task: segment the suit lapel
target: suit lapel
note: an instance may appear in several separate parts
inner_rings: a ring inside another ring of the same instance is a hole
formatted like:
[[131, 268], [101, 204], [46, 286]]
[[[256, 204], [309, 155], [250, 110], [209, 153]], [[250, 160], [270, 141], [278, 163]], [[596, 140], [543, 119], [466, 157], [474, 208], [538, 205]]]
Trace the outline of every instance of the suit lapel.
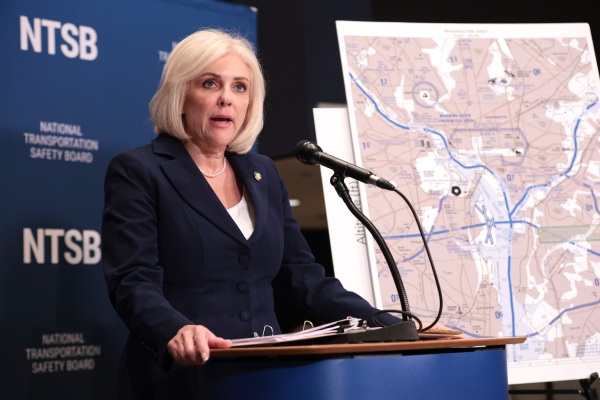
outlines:
[[245, 189], [249, 193], [254, 211], [255, 221], [255, 226], [254, 231], [249, 240], [251, 242], [259, 238], [267, 223], [269, 202], [267, 194], [268, 183], [267, 175], [263, 165], [250, 161], [247, 155], [230, 154], [228, 158], [231, 165], [234, 169], [238, 177], [242, 179]]
[[[155, 154], [170, 156], [161, 163], [161, 167], [168, 179], [179, 194], [191, 207], [229, 235], [243, 243], [247, 243], [245, 238], [206, 180], [201, 174], [196, 165], [183, 146], [178, 140], [166, 135], [160, 135], [152, 141]], [[255, 215], [255, 230], [249, 241], [259, 237], [266, 224], [268, 201], [266, 175], [264, 169], [261, 165], [248, 161], [246, 156], [228, 153], [227, 157], [230, 164], [242, 181], [245, 188], [249, 192]]]
[[238, 240], [245, 241], [245, 239], [212, 189], [201, 174], [196, 165], [183, 146], [178, 140], [166, 135], [159, 135], [153, 142], [153, 147], [156, 154], [170, 157], [159, 164], [161, 168], [176, 191], [187, 203], [192, 208], [226, 233]]

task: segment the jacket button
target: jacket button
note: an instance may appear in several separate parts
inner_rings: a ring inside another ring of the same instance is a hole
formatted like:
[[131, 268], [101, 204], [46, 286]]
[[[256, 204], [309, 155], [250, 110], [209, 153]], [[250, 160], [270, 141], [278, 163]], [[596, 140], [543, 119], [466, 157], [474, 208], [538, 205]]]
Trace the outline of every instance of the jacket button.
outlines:
[[246, 282], [242, 281], [237, 284], [238, 291], [239, 290], [241, 292], [246, 292], [248, 289], [248, 284]]
[[240, 318], [245, 321], [249, 320], [251, 316], [250, 312], [248, 311], [242, 311], [240, 314]]
[[243, 254], [239, 256], [239, 262], [242, 264], [248, 264], [250, 261], [250, 256], [246, 254]]

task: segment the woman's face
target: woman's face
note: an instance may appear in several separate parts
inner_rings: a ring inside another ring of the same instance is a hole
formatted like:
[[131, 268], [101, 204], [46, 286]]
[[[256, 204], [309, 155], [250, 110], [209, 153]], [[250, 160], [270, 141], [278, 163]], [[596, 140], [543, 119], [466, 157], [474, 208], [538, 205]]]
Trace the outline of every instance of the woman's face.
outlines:
[[183, 109], [185, 130], [195, 142], [199, 141], [210, 147], [223, 147], [229, 144], [243, 126], [250, 100], [249, 95], [251, 70], [236, 54], [228, 54], [219, 59], [202, 71], [189, 83]]

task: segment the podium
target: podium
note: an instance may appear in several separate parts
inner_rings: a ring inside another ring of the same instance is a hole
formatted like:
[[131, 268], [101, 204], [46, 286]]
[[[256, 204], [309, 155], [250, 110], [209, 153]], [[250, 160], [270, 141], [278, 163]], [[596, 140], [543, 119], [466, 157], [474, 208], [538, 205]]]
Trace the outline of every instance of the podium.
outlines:
[[222, 349], [212, 349], [211, 359], [203, 368], [201, 384], [207, 399], [265, 399], [286, 400], [307, 399], [322, 400], [451, 399], [467, 400], [471, 399], [508, 400], [508, 394], [506, 344], [524, 343], [525, 337], [485, 339], [441, 339], [400, 342], [339, 344], [285, 345]]

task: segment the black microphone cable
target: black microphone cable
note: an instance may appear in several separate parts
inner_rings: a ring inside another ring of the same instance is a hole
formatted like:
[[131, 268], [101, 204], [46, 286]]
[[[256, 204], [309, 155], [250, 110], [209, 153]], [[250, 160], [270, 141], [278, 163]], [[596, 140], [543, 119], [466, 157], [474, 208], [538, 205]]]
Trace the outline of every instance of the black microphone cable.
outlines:
[[353, 202], [347, 188], [343, 182], [343, 177], [336, 173], [331, 177], [330, 182], [351, 212], [369, 231], [379, 246], [386, 260], [396, 286], [402, 310], [383, 310], [377, 313], [374, 318], [375, 322], [381, 326], [385, 326], [378, 321], [377, 315], [384, 313], [400, 313], [405, 321], [412, 317], [419, 325], [418, 332], [424, 332], [432, 328], [438, 322], [441, 317], [443, 306], [443, 296], [435, 266], [423, 229], [416, 212], [414, 208], [407, 197], [397, 189], [393, 189], [405, 202], [409, 208], [416, 222], [432, 271], [438, 294], [439, 302], [438, 312], [434, 321], [428, 326], [423, 328], [420, 319], [415, 316], [410, 310], [408, 297], [395, 261], [384, 239], [376, 228], [372, 223]]
[[[376, 316], [382, 313], [400, 313], [404, 322], [410, 318], [414, 319], [419, 325], [419, 333], [429, 330], [438, 322], [441, 317], [443, 306], [443, 297], [439, 280], [424, 231], [414, 208], [406, 196], [392, 184], [368, 171], [322, 152], [321, 148], [313, 142], [302, 140], [296, 145], [295, 152], [296, 157], [303, 163], [313, 165], [319, 164], [335, 170], [330, 182], [351, 212], [369, 231], [378, 244], [385, 258], [397, 289], [402, 310], [383, 310], [375, 315], [374, 322], [382, 326]], [[418, 228], [433, 274], [439, 299], [439, 306], [436, 318], [429, 326], [422, 328], [422, 323], [410, 310], [408, 298], [405, 290], [395, 261], [383, 237], [372, 223], [355, 205], [344, 182], [344, 176], [349, 176], [364, 183], [370, 183], [387, 190], [392, 190], [402, 198], [410, 209]], [[352, 174], [347, 174], [349, 167]], [[376, 180], [372, 180], [374, 176]]]
[[438, 294], [439, 302], [438, 313], [434, 321], [427, 327], [422, 329], [422, 333], [430, 329], [440, 320], [443, 308], [443, 296], [440, 283], [432, 256], [428, 245], [427, 240], [415, 209], [414, 208], [407, 197], [401, 192], [395, 188], [392, 190], [399, 195], [403, 199], [410, 210], [416, 223], [424, 246], [425, 252], [429, 261], [436, 286]]
[[374, 317], [374, 322], [380, 326], [385, 326], [376, 318], [383, 313], [400, 313], [404, 321], [411, 319], [415, 320], [419, 326], [417, 332], [424, 332], [432, 328], [439, 320], [441, 316], [443, 305], [441, 288], [439, 281], [426, 239], [425, 235], [414, 208], [406, 196], [396, 189], [393, 190], [402, 197], [407, 204], [413, 215], [417, 224], [433, 273], [440, 302], [439, 303], [438, 313], [434, 321], [427, 327], [423, 329], [421, 320], [410, 311], [408, 297], [395, 261], [384, 239], [374, 225], [354, 203], [352, 200], [348, 190], [343, 181], [343, 177], [336, 173], [331, 177], [330, 182], [344, 202], [350, 211], [369, 231], [379, 246], [391, 272], [398, 294], [402, 310], [380, 310]]

